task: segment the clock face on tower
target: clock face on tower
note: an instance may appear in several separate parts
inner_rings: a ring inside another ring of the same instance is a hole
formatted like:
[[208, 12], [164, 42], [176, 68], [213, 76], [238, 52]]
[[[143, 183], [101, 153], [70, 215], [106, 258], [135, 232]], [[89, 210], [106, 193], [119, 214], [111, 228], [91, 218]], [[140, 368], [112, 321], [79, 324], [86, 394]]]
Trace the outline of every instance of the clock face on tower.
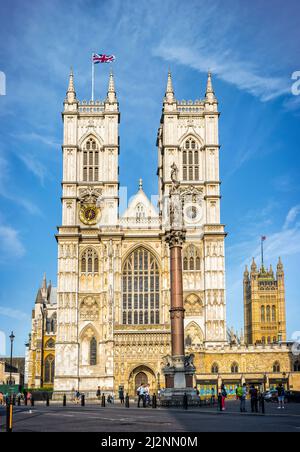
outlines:
[[100, 213], [100, 209], [98, 208], [94, 205], [82, 205], [80, 211], [80, 219], [83, 224], [88, 225], [94, 225], [98, 222]]

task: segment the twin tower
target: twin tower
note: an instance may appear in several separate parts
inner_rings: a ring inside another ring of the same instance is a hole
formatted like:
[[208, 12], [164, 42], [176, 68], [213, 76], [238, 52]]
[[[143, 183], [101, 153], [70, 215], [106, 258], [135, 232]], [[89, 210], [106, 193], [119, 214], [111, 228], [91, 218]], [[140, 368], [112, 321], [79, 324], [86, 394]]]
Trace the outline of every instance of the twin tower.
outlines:
[[80, 386], [85, 392], [99, 386], [109, 388], [122, 386], [135, 393], [134, 385], [146, 376], [156, 386], [163, 367], [163, 357], [170, 353], [170, 283], [169, 250], [165, 240], [165, 203], [172, 185], [171, 166], [176, 163], [181, 190], [185, 200], [185, 222], [187, 237], [183, 250], [183, 279], [185, 318], [184, 323], [187, 346], [193, 351], [226, 344], [226, 334], [224, 225], [220, 223], [220, 180], [219, 173], [218, 104], [209, 73], [204, 100], [180, 101], [176, 99], [170, 72], [168, 77], [161, 118], [157, 136], [158, 162], [159, 205], [153, 206], [144, 192], [141, 183], [137, 194], [132, 199], [125, 213], [119, 214], [119, 187], [118, 170], [120, 113], [113, 74], [110, 74], [107, 96], [104, 101], [79, 101], [76, 96], [73, 73], [71, 73], [63, 111], [64, 135], [63, 140], [62, 223], [57, 233], [58, 249], [57, 329], [55, 349], [55, 391], [69, 391]]

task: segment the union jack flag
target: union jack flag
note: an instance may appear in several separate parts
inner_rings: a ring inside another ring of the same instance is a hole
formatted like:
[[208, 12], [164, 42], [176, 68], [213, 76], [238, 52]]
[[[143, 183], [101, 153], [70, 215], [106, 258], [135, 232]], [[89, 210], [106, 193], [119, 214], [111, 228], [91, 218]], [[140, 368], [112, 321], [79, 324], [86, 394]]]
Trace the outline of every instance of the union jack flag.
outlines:
[[92, 61], [94, 64], [105, 63], [110, 63], [115, 61], [115, 56], [113, 55], [98, 54], [94, 53], [92, 56]]

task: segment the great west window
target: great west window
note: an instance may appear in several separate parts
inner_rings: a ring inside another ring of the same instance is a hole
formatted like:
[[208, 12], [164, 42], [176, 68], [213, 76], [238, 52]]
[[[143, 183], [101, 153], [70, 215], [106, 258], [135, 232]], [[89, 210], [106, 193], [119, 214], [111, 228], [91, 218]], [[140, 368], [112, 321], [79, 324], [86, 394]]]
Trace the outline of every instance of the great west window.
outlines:
[[133, 325], [144, 324], [159, 324], [160, 320], [159, 316], [160, 278], [158, 264], [153, 254], [149, 251], [141, 247], [132, 252], [126, 260], [123, 268], [122, 281], [123, 324]]

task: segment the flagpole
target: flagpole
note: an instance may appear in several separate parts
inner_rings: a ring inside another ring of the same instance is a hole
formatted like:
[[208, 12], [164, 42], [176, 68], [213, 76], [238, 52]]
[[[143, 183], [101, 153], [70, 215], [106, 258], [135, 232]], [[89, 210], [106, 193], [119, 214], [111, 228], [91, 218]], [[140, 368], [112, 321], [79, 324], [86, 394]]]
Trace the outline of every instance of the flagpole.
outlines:
[[262, 265], [262, 269], [264, 266], [264, 254], [263, 243], [264, 241], [262, 237], [261, 238], [261, 253]]
[[94, 100], [94, 65], [95, 67], [93, 60], [93, 53], [92, 56], [92, 98], [91, 96], [92, 103]]

